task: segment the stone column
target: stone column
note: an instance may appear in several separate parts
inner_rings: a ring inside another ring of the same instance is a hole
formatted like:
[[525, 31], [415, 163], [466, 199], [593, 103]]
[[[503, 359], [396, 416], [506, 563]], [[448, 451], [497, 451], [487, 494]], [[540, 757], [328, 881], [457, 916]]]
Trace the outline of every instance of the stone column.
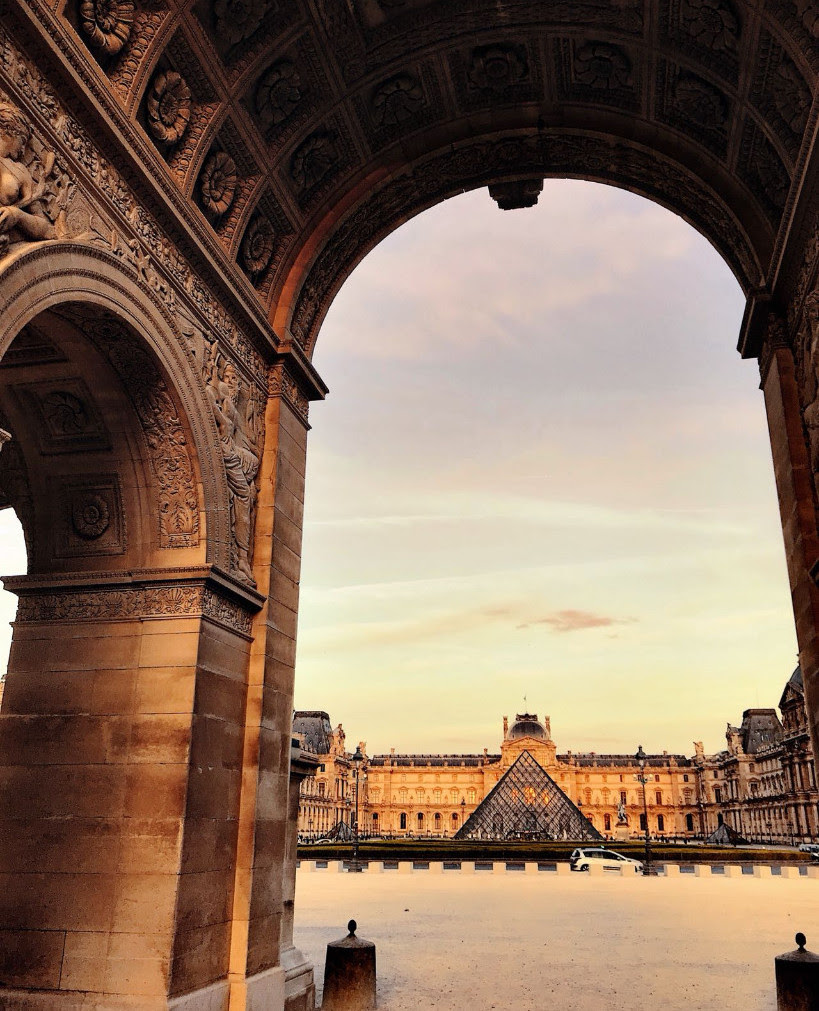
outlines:
[[0, 725], [0, 972], [3, 1007], [58, 1011], [63, 1007], [92, 1009], [198, 1007], [206, 991], [210, 999], [226, 998], [244, 704], [251, 613], [261, 601], [205, 569], [120, 576], [44, 580], [31, 576], [6, 581], [20, 597]]
[[817, 532], [816, 465], [811, 456], [819, 458], [819, 443], [812, 451], [809, 438], [819, 439], [819, 429], [811, 437], [805, 423], [816, 403], [816, 363], [810, 347], [802, 357], [803, 382], [811, 382], [811, 392], [801, 391], [797, 371], [797, 361], [781, 320], [771, 315], [760, 357], [761, 388], [764, 395], [783, 533], [800, 660], [803, 675], [808, 722], [815, 756], [819, 756], [819, 590], [816, 579], [819, 574], [819, 536]]
[[247, 712], [244, 736], [238, 854], [233, 909], [233, 936], [231, 958], [231, 1011], [258, 1006], [274, 1011], [284, 1006], [285, 972], [280, 963], [286, 875], [287, 847], [289, 826], [288, 791], [290, 769], [294, 674], [309, 400], [323, 398], [327, 389], [297, 346], [284, 345], [270, 376], [255, 537], [254, 568], [259, 591], [268, 598], [255, 622], [249, 669]]

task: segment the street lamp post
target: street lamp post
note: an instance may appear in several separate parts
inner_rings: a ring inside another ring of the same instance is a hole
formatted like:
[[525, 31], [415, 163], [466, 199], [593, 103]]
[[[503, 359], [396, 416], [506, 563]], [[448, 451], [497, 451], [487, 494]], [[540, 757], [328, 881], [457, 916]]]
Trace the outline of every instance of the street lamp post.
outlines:
[[353, 857], [348, 869], [350, 872], [361, 872], [363, 869], [358, 857], [359, 837], [359, 827], [358, 823], [359, 813], [359, 782], [360, 768], [364, 758], [358, 744], [356, 750], [352, 757], [354, 769], [355, 783], [355, 809], [353, 825]]
[[643, 872], [645, 876], [652, 874], [651, 859], [651, 847], [647, 808], [646, 787], [646, 780], [645, 769], [647, 757], [640, 744], [635, 759], [640, 770], [637, 780], [641, 783], [644, 814], [645, 838], [645, 858]]
[[460, 828], [463, 828], [465, 821], [465, 808], [466, 804], [465, 797], [462, 797], [461, 804], [461, 815]]

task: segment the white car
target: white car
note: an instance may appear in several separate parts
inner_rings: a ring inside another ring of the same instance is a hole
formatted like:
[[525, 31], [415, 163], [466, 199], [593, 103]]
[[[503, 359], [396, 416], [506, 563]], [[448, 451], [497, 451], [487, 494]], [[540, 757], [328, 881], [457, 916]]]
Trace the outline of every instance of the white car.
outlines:
[[636, 872], [643, 872], [643, 863], [610, 850], [599, 848], [578, 848], [573, 851], [570, 858], [571, 869], [575, 871], [588, 871], [591, 864], [601, 865], [604, 869], [620, 869], [624, 863], [634, 865]]
[[799, 846], [799, 850], [810, 854], [813, 856], [819, 856], [819, 844], [815, 843], [803, 843]]

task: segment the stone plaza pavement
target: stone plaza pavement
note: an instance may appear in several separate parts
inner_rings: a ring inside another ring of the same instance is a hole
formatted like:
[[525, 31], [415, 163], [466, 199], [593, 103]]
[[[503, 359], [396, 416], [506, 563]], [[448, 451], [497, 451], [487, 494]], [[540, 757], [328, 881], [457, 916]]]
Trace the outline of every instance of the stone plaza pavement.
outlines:
[[349, 917], [359, 921], [358, 935], [377, 943], [379, 1011], [547, 1011], [714, 1011], [776, 1011], [773, 956], [794, 948], [794, 933], [804, 931], [811, 950], [819, 950], [819, 879], [701, 877], [640, 878], [507, 874], [466, 875], [458, 872], [366, 875], [299, 872], [297, 880], [295, 942], [316, 965], [316, 982], [321, 989], [326, 942], [343, 937]]

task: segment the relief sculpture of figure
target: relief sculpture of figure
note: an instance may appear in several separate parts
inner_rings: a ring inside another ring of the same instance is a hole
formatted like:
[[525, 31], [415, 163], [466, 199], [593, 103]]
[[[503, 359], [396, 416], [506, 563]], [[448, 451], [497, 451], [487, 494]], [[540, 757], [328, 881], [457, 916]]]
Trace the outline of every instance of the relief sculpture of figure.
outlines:
[[44, 181], [53, 171], [53, 153], [48, 152], [45, 166], [41, 166], [41, 178], [38, 183], [23, 158], [29, 139], [29, 127], [24, 117], [16, 107], [7, 102], [0, 101], [0, 256], [15, 242], [48, 240], [57, 237], [57, 229], [47, 215], [45, 205], [50, 195]]
[[241, 381], [233, 365], [227, 363], [220, 370], [218, 357], [213, 358], [207, 389], [217, 425], [231, 501], [231, 515], [236, 556], [236, 568], [247, 581], [255, 585], [250, 563], [253, 514], [257, 495], [255, 481], [260, 461], [245, 433], [245, 422], [249, 419], [243, 418], [239, 409]]

